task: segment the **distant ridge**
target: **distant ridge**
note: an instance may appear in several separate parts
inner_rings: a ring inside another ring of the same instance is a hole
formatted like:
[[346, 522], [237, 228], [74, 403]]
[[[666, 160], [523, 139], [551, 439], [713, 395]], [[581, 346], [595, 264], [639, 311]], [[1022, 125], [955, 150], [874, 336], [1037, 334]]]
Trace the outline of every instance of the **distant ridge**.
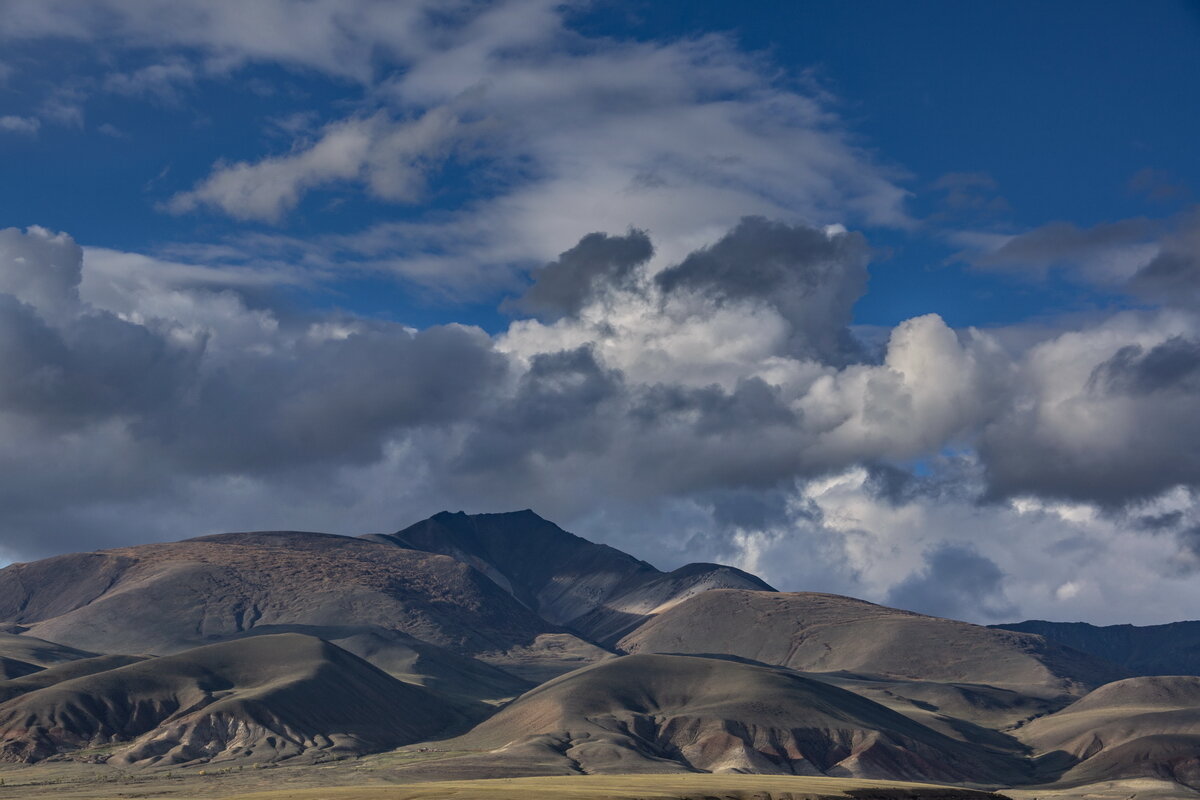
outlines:
[[1137, 675], [1200, 675], [1200, 621], [1184, 621], [1148, 626], [1121, 625], [1099, 626], [1081, 622], [1053, 622], [1041, 620], [1029, 620], [1024, 622], [995, 625], [991, 627], [1037, 634], [1080, 651], [1088, 653], [1122, 666]]

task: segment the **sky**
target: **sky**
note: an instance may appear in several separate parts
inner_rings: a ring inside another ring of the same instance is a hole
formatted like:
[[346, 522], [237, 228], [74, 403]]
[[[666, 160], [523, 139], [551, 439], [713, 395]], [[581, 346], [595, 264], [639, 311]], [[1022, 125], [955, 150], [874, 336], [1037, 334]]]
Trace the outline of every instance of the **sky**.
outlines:
[[7, 0], [0, 11], [0, 562], [242, 529], [391, 532], [440, 510], [535, 510], [566, 528], [669, 569], [696, 560], [736, 564], [785, 590], [827, 591], [982, 623], [1033, 618], [1145, 624], [1200, 617], [1200, 167], [1194, 151], [1200, 128], [1200, 4], [1183, 0], [1067, 2], [616, 2], [612, 0], [258, 0]]

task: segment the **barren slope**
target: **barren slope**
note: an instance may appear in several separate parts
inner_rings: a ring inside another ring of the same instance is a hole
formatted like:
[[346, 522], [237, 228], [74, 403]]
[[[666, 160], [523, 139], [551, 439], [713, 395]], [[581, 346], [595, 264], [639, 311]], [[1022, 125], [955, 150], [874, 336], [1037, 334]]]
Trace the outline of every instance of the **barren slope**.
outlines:
[[1049, 776], [1069, 767], [1059, 780], [1070, 784], [1129, 778], [1163, 778], [1200, 790], [1200, 676], [1163, 676], [1126, 679], [1102, 686], [1061, 711], [1036, 720], [1018, 730], [1018, 735], [1042, 754]]
[[555, 629], [474, 570], [454, 559], [349, 537], [297, 532], [261, 532], [217, 535], [184, 541], [57, 557], [0, 569], [0, 619], [26, 626], [32, 635], [106, 653], [168, 653], [239, 634], [261, 625], [366, 625], [400, 631], [432, 643], [469, 653], [507, 649]]
[[996, 782], [1021, 779], [1027, 770], [1023, 762], [945, 737], [899, 714], [859, 696], [785, 670], [720, 659], [665, 655], [625, 656], [581, 669], [535, 688], [460, 738], [444, 743], [447, 749], [481, 749], [489, 752], [438, 761], [426, 768], [440, 775], [463, 777], [538, 774], [728, 771], [922, 780]]
[[211, 645], [65, 681], [19, 696], [0, 705], [0, 759], [32, 762], [63, 752], [129, 742], [112, 757], [122, 763], [178, 763], [199, 760], [241, 758], [275, 760], [304, 754], [341, 755], [375, 751], [432, 737], [463, 720], [449, 703], [427, 690], [397, 681], [371, 665], [327, 642], [293, 633]]
[[844, 672], [925, 681], [986, 684], [1044, 697], [1078, 693], [1127, 674], [1113, 665], [1049, 642], [1038, 636], [1000, 630], [893, 609], [851, 598], [824, 594], [716, 590], [702, 593], [654, 617], [617, 643], [625, 652], [707, 653], [728, 654], [808, 672]]

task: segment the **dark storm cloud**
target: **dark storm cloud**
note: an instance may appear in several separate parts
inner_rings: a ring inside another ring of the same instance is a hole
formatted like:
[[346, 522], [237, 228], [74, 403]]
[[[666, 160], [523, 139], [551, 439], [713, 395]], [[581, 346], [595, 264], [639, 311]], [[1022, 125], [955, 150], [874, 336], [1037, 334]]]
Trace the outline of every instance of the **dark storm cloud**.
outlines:
[[725, 434], [742, 429], [774, 425], [793, 426], [799, 422], [799, 416], [782, 401], [777, 390], [758, 377], [740, 380], [731, 393], [716, 386], [697, 388], [659, 384], [648, 388], [634, 402], [630, 415], [641, 425], [656, 428], [667, 422], [669, 418], [686, 419], [697, 436]]
[[657, 274], [656, 282], [665, 295], [688, 291], [707, 296], [717, 302], [750, 300], [773, 306], [793, 327], [792, 351], [798, 354], [812, 355], [834, 363], [843, 363], [862, 354], [847, 330], [854, 304], [866, 289], [868, 248], [862, 235], [851, 233], [828, 234], [817, 228], [771, 221], [758, 217], [747, 217], [712, 246], [693, 252], [679, 264]]
[[601, 285], [622, 285], [628, 282], [635, 268], [649, 260], [653, 253], [651, 241], [645, 232], [631, 229], [625, 236], [612, 236], [599, 232], [586, 235], [572, 248], [562, 253], [556, 261], [551, 262], [534, 273], [534, 283], [523, 296], [508, 304], [513, 309], [551, 318], [575, 315], [584, 307]]
[[624, 387], [622, 377], [618, 372], [604, 368], [597, 360], [590, 346], [570, 350], [538, 355], [532, 361], [511, 398], [497, 404], [479, 418], [458, 459], [456, 468], [475, 474], [496, 470], [503, 474], [515, 469], [526, 470], [534, 468], [530, 461], [559, 460], [604, 449], [612, 437]]
[[483, 395], [506, 374], [507, 362], [481, 330], [457, 326], [433, 327], [417, 333], [394, 323], [359, 323], [337, 337], [313, 337], [300, 330], [281, 337], [271, 348], [238, 352], [208, 363], [205, 337], [176, 336], [177, 330], [165, 324], [138, 324], [79, 303], [76, 293], [82, 253], [66, 238], [4, 231], [0, 261], [0, 286], [22, 294], [0, 293], [0, 409], [52, 432], [118, 421], [144, 449], [147, 467], [160, 458], [185, 471], [251, 474], [322, 464], [327, 467], [377, 458], [388, 435], [403, 428], [450, 423], [474, 411]]
[[1148, 350], [1139, 345], [1124, 346], [1112, 357], [1094, 369], [1089, 380], [1089, 387], [1096, 391], [1141, 395], [1165, 391], [1182, 392], [1200, 396], [1200, 343], [1180, 337], [1174, 337]]
[[975, 618], [1001, 619], [1016, 614], [1016, 609], [1004, 596], [1005, 575], [995, 563], [970, 547], [944, 542], [927, 554], [925, 567], [892, 589], [887, 600], [889, 605], [938, 616], [961, 616], [966, 612]]
[[195, 386], [189, 401], [152, 421], [144, 432], [167, 450], [172, 458], [191, 470], [260, 473], [310, 466], [368, 462], [379, 458], [389, 436], [404, 429], [455, 422], [474, 412], [491, 387], [500, 382], [508, 366], [482, 331], [454, 326], [412, 332], [394, 324], [377, 324], [340, 339], [298, 342], [288, 353], [245, 354], [209, 374]]

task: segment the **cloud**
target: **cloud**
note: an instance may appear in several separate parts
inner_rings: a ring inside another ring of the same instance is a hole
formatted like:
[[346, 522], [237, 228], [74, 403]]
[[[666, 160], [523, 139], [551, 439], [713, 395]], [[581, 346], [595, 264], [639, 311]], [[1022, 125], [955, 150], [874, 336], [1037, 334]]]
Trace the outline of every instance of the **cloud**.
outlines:
[[999, 246], [987, 252], [967, 256], [971, 263], [980, 268], [1000, 270], [1016, 270], [1039, 275], [1056, 268], [1068, 268], [1076, 271], [1088, 280], [1111, 284], [1125, 281], [1158, 250], [1155, 241], [1163, 226], [1148, 219], [1135, 218], [1083, 228], [1067, 222], [1054, 222], [1024, 233], [1004, 239]]
[[1004, 597], [1005, 576], [995, 563], [968, 546], [942, 542], [927, 554], [925, 567], [918, 573], [911, 575], [888, 593], [888, 604], [937, 616], [953, 616], [966, 614], [974, 618], [1002, 619], [1014, 617], [1018, 608]]
[[1138, 296], [1163, 304], [1183, 308], [1193, 308], [1200, 299], [1200, 209], [1193, 208], [1177, 217], [1168, 234], [1162, 240], [1159, 251], [1133, 274], [1128, 283], [1129, 289]]
[[[1142, 621], [1168, 617], [1170, 602], [1190, 601], [1195, 559], [1185, 533], [1200, 524], [1195, 417], [1200, 331], [1184, 309], [1128, 312], [1047, 334], [1010, 351], [991, 332], [953, 330], [932, 314], [893, 328], [878, 358], [832, 345], [848, 338], [848, 306], [860, 290], [869, 249], [856, 234], [758, 219], [743, 221], [666, 266], [648, 255], [657, 243], [650, 233], [588, 234], [533, 278], [555, 319], [517, 319], [500, 335], [455, 325], [417, 330], [395, 323], [274, 304], [273, 293], [311, 278], [302, 268], [259, 271], [88, 248], [42, 229], [0, 231], [0, 495], [10, 555], [21, 557], [121, 543], [144, 539], [254, 526], [383, 531], [445, 507], [481, 511], [529, 505], [576, 530], [669, 566], [697, 559], [732, 561], [784, 588], [836, 591], [982, 621], [1029, 616], [1111, 618], [1121, 603], [1137, 604]], [[1072, 575], [1055, 566], [1070, 551]]]
[[571, 249], [561, 253], [558, 259], [532, 273], [533, 283], [525, 293], [511, 304], [512, 308], [553, 317], [575, 315], [607, 285], [625, 288], [635, 268], [646, 263], [653, 254], [653, 247], [645, 231], [631, 230], [626, 236], [612, 236], [602, 233], [590, 233]]
[[942, 195], [941, 202], [947, 212], [958, 214], [969, 213], [993, 215], [1010, 211], [1011, 207], [1007, 200], [997, 194], [998, 185], [992, 176], [984, 172], [954, 172], [943, 174], [929, 187]]
[[36, 135], [40, 127], [40, 121], [36, 118], [11, 115], [0, 116], [0, 132], [6, 132], [30, 135]]
[[831, 233], [801, 225], [789, 225], [749, 216], [714, 244], [688, 255], [681, 263], [659, 272], [654, 279], [665, 295], [690, 291], [705, 295], [718, 303], [751, 300], [770, 306], [789, 322], [793, 331], [792, 352], [812, 354], [822, 360], [843, 361], [856, 355], [856, 345], [847, 332], [853, 306], [866, 289], [867, 246], [861, 234]]
[[[163, 203], [172, 213], [215, 212], [240, 220], [285, 226], [305, 197], [322, 191], [361, 191], [375, 202], [410, 203], [442, 188], [442, 167], [453, 163], [455, 177], [465, 173], [473, 198], [449, 212], [415, 213], [356, 232], [279, 245], [304, 249], [305, 259], [333, 266], [398, 274], [413, 282], [457, 292], [473, 285], [512, 291], [516, 274], [543, 265], [548, 254], [566, 251], [588, 232], [645, 229], [655, 235], [657, 266], [668, 265], [719, 236], [746, 214], [829, 225], [858, 220], [895, 227], [911, 226], [901, 174], [858, 145], [835, 112], [828, 94], [808, 83], [779, 81], [778, 72], [764, 57], [741, 52], [728, 37], [709, 36], [672, 42], [629, 42], [587, 37], [569, 28], [565, 8], [551, 2], [501, 2], [436, 10], [413, 3], [390, 20], [378, 4], [301, 4], [280, 31], [303, 25], [310, 39], [322, 30], [325, 40], [308, 43], [310, 52], [275, 44], [273, 32], [263, 44], [230, 39], [234, 14], [184, 2], [153, 24], [130, 18], [124, 5], [107, 3], [110, 15], [91, 25], [130, 44], [152, 38], [165, 48], [181, 36], [211, 59], [235, 64], [264, 60], [362, 81], [362, 101], [314, 134], [303, 128], [294, 132], [287, 152], [214, 165], [209, 174]], [[272, 245], [262, 238], [246, 244], [250, 261]], [[178, 17], [191, 23], [191, 32], [183, 35], [161, 22]], [[280, 14], [281, 4], [263, 3], [248, 16]]]
[[237, 219], [279, 223], [309, 190], [333, 183], [361, 181], [375, 197], [393, 202], [415, 202], [422, 194], [426, 174], [448, 155], [458, 124], [445, 108], [408, 122], [392, 123], [379, 116], [365, 119], [354, 118], [325, 127], [317, 141], [290, 154], [253, 163], [242, 162], [218, 166], [213, 173], [192, 190], [174, 195], [165, 206], [173, 213], [187, 213], [203, 206], [219, 210]]
[[1091, 329], [1068, 332], [1032, 348], [1013, 381], [1017, 391], [1002, 413], [983, 429], [979, 447], [993, 494], [1011, 496], [1023, 493], [1088, 501], [1110, 506], [1153, 497], [1179, 484], [1196, 486], [1200, 479], [1200, 462], [1194, 457], [1200, 436], [1192, 411], [1199, 398], [1194, 373], [1196, 326], [1193, 318], [1176, 314], [1146, 316], [1127, 312]]
[[381, 52], [399, 55], [423, 48], [422, 38], [431, 34], [438, 17], [473, 14], [471, 2], [417, 2], [401, 4], [364, 0], [337, 3], [266, 0], [251, 5], [168, 0], [99, 0], [82, 8], [69, 0], [12, 0], [0, 24], [0, 38], [15, 40], [53, 38], [87, 41], [105, 41], [127, 48], [195, 48], [205, 53], [212, 68], [233, 69], [249, 62], [272, 62], [325, 72], [348, 80], [369, 81], [375, 70], [375, 59]]
[[164, 62], [151, 64], [128, 72], [112, 72], [104, 78], [103, 86], [106, 91], [129, 96], [151, 96], [165, 102], [174, 103], [180, 102], [180, 88], [194, 83], [196, 79], [196, 67], [181, 59], [170, 59]]

